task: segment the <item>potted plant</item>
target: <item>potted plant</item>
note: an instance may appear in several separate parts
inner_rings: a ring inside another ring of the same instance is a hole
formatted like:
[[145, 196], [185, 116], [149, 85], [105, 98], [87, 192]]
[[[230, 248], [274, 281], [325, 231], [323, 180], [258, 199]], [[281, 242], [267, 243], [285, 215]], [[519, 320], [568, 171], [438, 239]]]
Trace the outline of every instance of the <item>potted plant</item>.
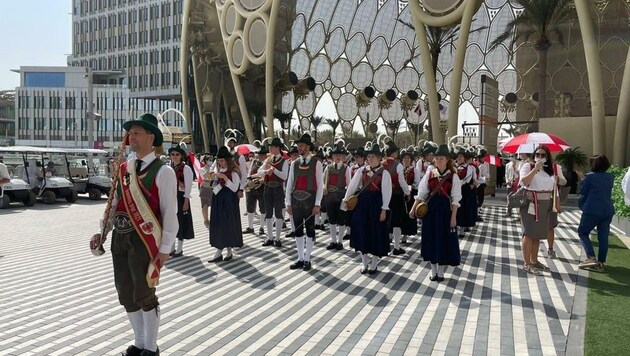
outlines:
[[587, 166], [588, 160], [587, 155], [578, 147], [573, 148], [569, 148], [564, 151], [560, 153], [556, 156], [556, 161], [564, 167], [567, 173], [566, 173], [565, 177], [567, 180], [567, 185], [570, 189], [569, 194], [576, 194], [578, 185], [579, 179], [575, 170]]

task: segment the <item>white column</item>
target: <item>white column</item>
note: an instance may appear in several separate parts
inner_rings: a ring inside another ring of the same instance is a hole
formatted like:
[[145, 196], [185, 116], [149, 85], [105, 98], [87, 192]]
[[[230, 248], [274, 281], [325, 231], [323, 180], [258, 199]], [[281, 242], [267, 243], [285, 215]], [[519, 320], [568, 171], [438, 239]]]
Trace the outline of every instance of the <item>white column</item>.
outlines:
[[[614, 137], [613, 162], [618, 165], [625, 165], [628, 158], [626, 148], [626, 144], [630, 138], [630, 100], [624, 100], [620, 98], [618, 106]], [[625, 66], [624, 75], [621, 86], [620, 93], [630, 93], [630, 50], [629, 48]]]

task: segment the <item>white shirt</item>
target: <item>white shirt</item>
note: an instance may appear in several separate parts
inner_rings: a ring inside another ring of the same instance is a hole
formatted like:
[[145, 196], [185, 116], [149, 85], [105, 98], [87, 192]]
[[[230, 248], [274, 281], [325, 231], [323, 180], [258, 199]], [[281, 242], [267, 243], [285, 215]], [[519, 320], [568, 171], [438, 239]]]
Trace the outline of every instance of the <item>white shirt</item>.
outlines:
[[462, 168], [466, 169], [466, 175], [464, 179], [460, 179], [461, 185], [468, 184], [470, 184], [474, 182], [476, 174], [476, 170], [475, 169], [472, 165], [468, 164], [467, 163], [465, 167]]
[[[323, 167], [321, 161], [317, 160], [315, 169], [316, 179], [316, 191], [315, 206], [321, 206], [321, 200], [323, 196]], [[287, 180], [285, 195], [285, 206], [291, 206], [291, 193], [295, 190], [295, 185], [294, 178], [295, 174], [289, 174]], [[304, 160], [305, 164], [309, 163], [311, 159], [316, 159], [310, 154], [305, 157], [301, 157], [292, 162], [292, 170], [294, 170], [296, 165], [298, 165]]]
[[[391, 199], [392, 191], [391, 175], [389, 173], [385, 168], [382, 172], [381, 182], [382, 204], [381, 210], [389, 210], [389, 204]], [[362, 187], [362, 181], [363, 173], [367, 167], [367, 165], [364, 165], [356, 171], [355, 175], [352, 178], [346, 192], [345, 196], [342, 201], [346, 201], [351, 196], [357, 193]]]
[[567, 183], [567, 181], [563, 174], [562, 166], [554, 163], [555, 164], [558, 177], [558, 184], [562, 186], [565, 186]]
[[[271, 166], [271, 168], [266, 170], [260, 169], [258, 171], [256, 175], [257, 176], [261, 176], [261, 177], [269, 173], [269, 172], [273, 172], [277, 177], [284, 181], [286, 181], [289, 174], [289, 161], [285, 160], [282, 165], [281, 170], [276, 169], [275, 167]], [[275, 157], [274, 155], [274, 160], [277, 160], [282, 155], [276, 155]]]
[[[228, 178], [229, 178], [222, 189], [226, 187], [234, 192], [237, 192], [240, 188], [240, 180], [238, 172], [232, 171], [231, 174], [231, 178], [229, 175]], [[219, 169], [215, 169], [215, 173], [223, 173], [227, 172], [227, 168], [223, 168]]]
[[410, 193], [410, 188], [409, 186], [406, 182], [404, 175], [404, 169], [402, 164], [400, 163], [393, 163], [396, 164], [396, 172], [398, 176], [398, 183], [402, 189], [404, 195], [409, 195]]
[[624, 200], [626, 205], [630, 206], [630, 167], [622, 179], [622, 181], [621, 186], [624, 193]]
[[[554, 187], [554, 178], [548, 174], [544, 170], [540, 170], [533, 178], [529, 185], [526, 188], [533, 191], [552, 191]], [[521, 179], [521, 184], [523, 184], [522, 178], [529, 174], [532, 169], [530, 163], [524, 162], [521, 167], [519, 172]]]
[[[163, 165], [158, 171], [155, 178], [155, 184], [158, 186], [160, 211], [162, 215], [162, 236], [159, 248], [159, 252], [169, 254], [178, 233], [179, 227], [177, 216], [178, 207], [177, 206], [177, 179], [174, 170], [168, 165]], [[141, 169], [145, 169], [150, 164], [158, 157], [152, 152], [141, 158], [134, 155], [129, 156], [127, 162], [137, 159], [142, 159]], [[112, 226], [114, 215], [112, 211], [107, 227], [106, 231], [110, 231]], [[112, 210], [118, 205], [118, 198], [115, 194], [112, 201]]]
[[247, 168], [247, 164], [245, 159], [243, 155], [239, 155], [238, 166], [239, 166], [240, 176], [240, 188], [238, 189], [244, 189], [245, 185], [247, 181], [247, 172], [248, 172]]
[[509, 183], [515, 182], [518, 178], [519, 176], [518, 161], [511, 161], [506, 164], [505, 171], [505, 181]]
[[482, 162], [478, 167], [479, 171], [479, 175], [478, 180], [479, 184], [486, 184], [487, 181], [490, 180], [489, 165], [490, 164], [486, 162]]
[[[184, 198], [190, 198], [191, 188], [192, 190], [193, 177], [193, 173], [191, 168], [187, 165], [185, 165], [183, 169], [184, 181]], [[178, 186], [178, 191], [179, 189], [179, 184]]]
[[423, 159], [420, 159], [416, 162], [415, 166], [416, 170], [418, 173], [419, 181], [421, 181], [424, 176], [427, 172], [431, 170], [431, 166], [432, 166], [431, 162], [427, 161]]
[[[431, 175], [439, 177], [441, 180], [441, 177], [437, 168], [432, 167], [432, 169], [427, 171], [427, 174], [424, 175], [418, 187], [418, 195], [414, 198], [418, 201], [425, 201], [431, 193], [429, 186], [429, 180]], [[459, 176], [455, 173], [452, 178], [451, 199], [451, 205], [458, 207], [460, 206], [459, 202], [462, 198], [461, 191], [461, 187], [462, 185], [460, 181]], [[439, 192], [435, 193], [439, 195]]]

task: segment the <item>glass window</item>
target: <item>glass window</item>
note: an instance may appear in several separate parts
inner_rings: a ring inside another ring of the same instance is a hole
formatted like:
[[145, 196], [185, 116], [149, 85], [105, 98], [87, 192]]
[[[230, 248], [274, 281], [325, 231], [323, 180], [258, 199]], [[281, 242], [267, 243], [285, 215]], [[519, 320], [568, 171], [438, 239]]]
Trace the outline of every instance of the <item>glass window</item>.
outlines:
[[26, 87], [65, 87], [65, 73], [43, 72], [25, 72], [24, 76], [25, 80], [24, 85]]

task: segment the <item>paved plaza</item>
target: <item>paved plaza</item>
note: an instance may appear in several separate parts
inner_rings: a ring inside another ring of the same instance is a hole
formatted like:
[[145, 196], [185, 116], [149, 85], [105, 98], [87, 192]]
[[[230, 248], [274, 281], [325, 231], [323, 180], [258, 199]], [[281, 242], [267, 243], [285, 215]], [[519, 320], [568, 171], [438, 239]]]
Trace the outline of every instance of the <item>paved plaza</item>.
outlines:
[[[162, 324], [158, 342], [162, 355], [263, 355], [360, 355], [577, 355], [582, 353], [585, 305], [585, 274], [576, 267], [582, 250], [576, 232], [580, 213], [572, 208], [560, 215], [560, 224], [556, 234], [558, 259], [540, 258], [552, 271], [539, 277], [527, 275], [520, 268], [519, 225], [503, 217], [505, 210], [497, 205], [486, 205], [483, 215], [485, 220], [461, 241], [462, 263], [458, 268], [448, 268], [445, 282], [429, 282], [430, 266], [419, 258], [419, 240], [414, 238], [405, 255], [382, 259], [376, 275], [360, 275], [358, 254], [350, 250], [346, 240], [344, 252], [325, 250], [329, 239], [319, 230], [311, 272], [293, 271], [288, 268], [295, 258], [294, 241], [284, 238], [282, 248], [260, 246], [264, 239], [255, 235], [244, 235], [245, 246], [237, 251], [236, 258], [229, 262], [207, 263], [214, 251], [208, 245], [208, 232], [203, 226], [199, 202], [196, 197], [193, 201], [196, 238], [184, 245], [184, 256], [167, 262], [158, 291], [162, 308]], [[88, 241], [97, 228], [105, 203], [80, 199], [76, 204], [38, 205], [29, 209], [16, 205], [0, 212], [0, 355], [116, 355], [132, 342], [133, 337], [123, 308], [118, 304], [114, 286], [108, 240], [106, 256], [95, 257], [89, 252]]]

